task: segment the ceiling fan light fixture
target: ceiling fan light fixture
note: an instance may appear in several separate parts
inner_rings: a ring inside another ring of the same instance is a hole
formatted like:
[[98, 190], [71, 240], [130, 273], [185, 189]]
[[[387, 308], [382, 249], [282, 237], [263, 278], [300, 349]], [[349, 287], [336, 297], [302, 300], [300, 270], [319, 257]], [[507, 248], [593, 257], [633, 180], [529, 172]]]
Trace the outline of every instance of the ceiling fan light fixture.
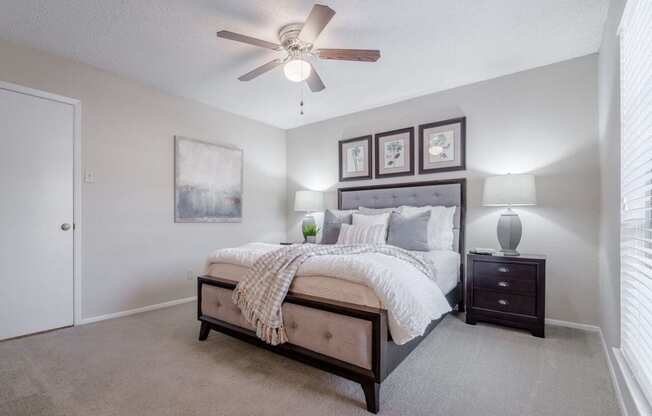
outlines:
[[290, 81], [297, 82], [301, 82], [306, 80], [310, 76], [311, 70], [311, 65], [304, 60], [300, 59], [293, 59], [284, 64], [284, 71], [285, 75]]

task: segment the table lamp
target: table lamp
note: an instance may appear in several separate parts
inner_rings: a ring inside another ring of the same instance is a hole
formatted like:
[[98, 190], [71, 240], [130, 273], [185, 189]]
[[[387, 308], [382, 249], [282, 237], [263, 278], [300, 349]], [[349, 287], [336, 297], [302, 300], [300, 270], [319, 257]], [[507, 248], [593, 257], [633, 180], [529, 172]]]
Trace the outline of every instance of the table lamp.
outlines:
[[531, 206], [536, 205], [536, 194], [535, 179], [533, 175], [525, 174], [516, 175], [508, 174], [507, 175], [493, 176], [485, 178], [482, 205], [485, 206], [504, 206], [508, 208], [502, 213], [497, 226], [497, 235], [503, 254], [509, 256], [518, 256], [519, 253], [516, 249], [521, 240], [522, 232], [522, 224], [518, 214], [510, 208], [514, 206]]
[[[313, 216], [309, 213], [322, 211], [324, 208], [324, 196], [322, 192], [306, 190], [300, 190], [295, 192], [295, 200], [294, 209], [298, 212], [305, 212], [306, 214], [302, 222], [302, 233], [306, 226], [310, 224], [315, 225], [315, 221]], [[304, 242], [308, 242], [306, 237], [304, 234]]]

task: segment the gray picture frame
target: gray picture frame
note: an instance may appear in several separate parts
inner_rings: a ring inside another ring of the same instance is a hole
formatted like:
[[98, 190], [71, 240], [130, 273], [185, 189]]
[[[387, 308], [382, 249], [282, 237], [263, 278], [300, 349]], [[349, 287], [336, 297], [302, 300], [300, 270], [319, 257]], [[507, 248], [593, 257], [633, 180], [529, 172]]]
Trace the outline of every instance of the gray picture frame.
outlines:
[[244, 159], [243, 149], [230, 145], [205, 141], [181, 136], [174, 136], [174, 223], [237, 223], [242, 222], [244, 185], [243, 181]]

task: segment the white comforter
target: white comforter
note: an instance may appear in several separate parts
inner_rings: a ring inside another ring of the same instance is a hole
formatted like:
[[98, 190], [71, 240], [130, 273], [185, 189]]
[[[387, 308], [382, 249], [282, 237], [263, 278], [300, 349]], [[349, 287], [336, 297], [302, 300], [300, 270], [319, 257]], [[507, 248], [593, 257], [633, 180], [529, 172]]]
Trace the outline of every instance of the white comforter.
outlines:
[[[388, 326], [395, 344], [403, 344], [423, 334], [431, 321], [452, 310], [443, 293], [435, 282], [407, 262], [381, 254], [370, 253], [358, 255], [328, 255], [309, 258], [298, 270], [298, 275], [323, 275], [363, 284], [373, 289], [388, 311]], [[213, 263], [225, 263], [251, 267], [258, 258], [269, 251], [279, 249], [278, 245], [259, 243], [251, 243], [236, 248], [218, 249], [208, 257], [207, 266]]]

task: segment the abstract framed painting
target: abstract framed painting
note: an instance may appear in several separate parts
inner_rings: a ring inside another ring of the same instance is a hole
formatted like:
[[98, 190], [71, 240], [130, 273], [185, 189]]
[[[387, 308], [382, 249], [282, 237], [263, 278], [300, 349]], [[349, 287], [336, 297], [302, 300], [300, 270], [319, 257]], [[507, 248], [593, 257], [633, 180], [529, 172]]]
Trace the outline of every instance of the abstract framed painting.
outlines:
[[372, 170], [371, 166], [372, 154], [372, 135], [358, 137], [339, 141], [339, 181], [345, 181], [364, 180], [372, 178]]
[[238, 148], [226, 145], [211, 143], [179, 136], [175, 136], [174, 140], [175, 166], [175, 201], [174, 215], [176, 223], [233, 222], [242, 222], [243, 175], [243, 151]]
[[461, 117], [432, 123], [424, 124], [419, 126], [419, 173], [424, 174], [460, 170], [465, 170], [466, 117]]
[[390, 177], [412, 175], [414, 174], [414, 128], [411, 127], [375, 134], [375, 174], [376, 178]]

